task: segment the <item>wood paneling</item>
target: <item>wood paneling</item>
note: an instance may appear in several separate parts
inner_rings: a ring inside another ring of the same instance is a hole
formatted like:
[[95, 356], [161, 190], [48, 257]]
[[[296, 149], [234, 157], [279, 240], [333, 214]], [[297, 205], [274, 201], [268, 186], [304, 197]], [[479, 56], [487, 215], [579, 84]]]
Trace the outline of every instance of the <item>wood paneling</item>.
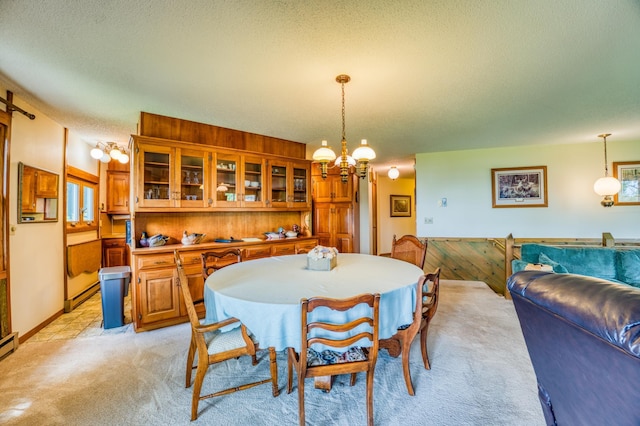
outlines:
[[302, 143], [222, 127], [154, 114], [145, 112], [141, 112], [138, 135], [154, 137], [178, 141], [190, 142], [213, 146], [231, 148], [256, 152], [283, 156], [300, 159], [304, 159], [306, 154], [306, 145]]
[[444, 238], [429, 239], [424, 271], [432, 271], [439, 267], [441, 268], [441, 278], [443, 279], [483, 281], [498, 294], [504, 294], [506, 282], [504, 268], [504, 263], [503, 238], [501, 243], [497, 244], [495, 239], [454, 238], [450, 239]]

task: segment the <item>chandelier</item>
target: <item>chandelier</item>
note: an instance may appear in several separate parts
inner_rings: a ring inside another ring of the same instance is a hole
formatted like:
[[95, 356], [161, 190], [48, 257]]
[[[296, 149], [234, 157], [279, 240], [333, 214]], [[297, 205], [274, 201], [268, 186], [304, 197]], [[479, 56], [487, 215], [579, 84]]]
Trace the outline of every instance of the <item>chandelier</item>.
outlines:
[[604, 142], [605, 175], [595, 182], [593, 187], [595, 192], [599, 195], [604, 197], [600, 204], [605, 207], [610, 207], [614, 205], [613, 195], [617, 194], [621, 188], [621, 184], [619, 180], [614, 177], [610, 177], [608, 174], [608, 164], [607, 155], [606, 138], [612, 134], [605, 133], [597, 136], [603, 138]]
[[114, 142], [110, 142], [104, 143], [99, 141], [94, 148], [90, 152], [91, 157], [95, 159], [99, 160], [104, 163], [109, 163], [112, 159], [118, 161], [123, 164], [129, 163], [129, 156], [124, 148], [120, 147]]
[[348, 153], [345, 129], [345, 94], [344, 85], [350, 81], [350, 76], [343, 74], [336, 76], [336, 81], [341, 84], [342, 92], [342, 128], [341, 155], [337, 158], [333, 150], [327, 145], [327, 141], [323, 140], [320, 148], [315, 151], [312, 158], [316, 162], [320, 163], [322, 178], [326, 178], [329, 163], [335, 160], [334, 167], [340, 167], [340, 171], [341, 181], [345, 184], [348, 180], [348, 176], [350, 171], [350, 167], [355, 167], [355, 172], [361, 178], [366, 177], [367, 172], [368, 162], [376, 157], [375, 151], [367, 145], [367, 139], [362, 139], [360, 146], [354, 150], [352, 157]]

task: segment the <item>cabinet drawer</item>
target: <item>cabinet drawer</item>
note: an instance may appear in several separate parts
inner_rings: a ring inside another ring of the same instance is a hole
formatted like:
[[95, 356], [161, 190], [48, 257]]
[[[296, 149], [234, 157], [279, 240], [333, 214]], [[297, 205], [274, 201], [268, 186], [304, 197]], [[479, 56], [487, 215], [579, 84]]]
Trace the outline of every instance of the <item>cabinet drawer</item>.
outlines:
[[302, 242], [296, 244], [296, 254], [307, 253], [317, 246], [319, 241], [315, 240], [311, 240]]
[[193, 251], [195, 252], [180, 253], [180, 257], [183, 263], [183, 265], [192, 265], [196, 264], [201, 265], [202, 263], [201, 252], [199, 252]]
[[271, 257], [271, 246], [259, 246], [257, 247], [247, 247], [242, 250], [242, 260], [247, 260], [267, 257]]
[[271, 255], [274, 256], [289, 255], [296, 254], [296, 251], [295, 244], [278, 244], [273, 246], [272, 247], [272, 251]]
[[173, 254], [159, 254], [157, 255], [139, 256], [137, 260], [137, 265], [138, 269], [145, 269], [163, 267], [169, 267], [174, 265], [175, 263]]

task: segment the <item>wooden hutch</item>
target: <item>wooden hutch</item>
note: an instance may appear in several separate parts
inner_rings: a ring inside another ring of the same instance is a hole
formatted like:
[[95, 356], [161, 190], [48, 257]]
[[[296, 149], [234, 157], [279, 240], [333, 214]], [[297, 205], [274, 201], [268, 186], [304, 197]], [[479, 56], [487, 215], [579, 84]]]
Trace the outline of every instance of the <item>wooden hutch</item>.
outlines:
[[[294, 253], [317, 246], [318, 239], [310, 236], [311, 196], [311, 162], [305, 159], [305, 144], [142, 112], [139, 127], [139, 135], [132, 136], [131, 186], [132, 228], [131, 264], [132, 272], [132, 316], [136, 332], [188, 321], [176, 281], [177, 274], [172, 254], [175, 249], [180, 250], [194, 300], [203, 300], [204, 283], [200, 262], [200, 253], [212, 248], [240, 247], [243, 260]], [[276, 231], [280, 226], [290, 231], [295, 223], [302, 228], [303, 234], [299, 238], [266, 240], [263, 233]], [[142, 247], [138, 244], [144, 231], [149, 236], [160, 234], [170, 237], [167, 244], [160, 247]], [[204, 241], [196, 245], [181, 245], [183, 231], [207, 234]], [[216, 239], [233, 240], [229, 242], [215, 242]]]

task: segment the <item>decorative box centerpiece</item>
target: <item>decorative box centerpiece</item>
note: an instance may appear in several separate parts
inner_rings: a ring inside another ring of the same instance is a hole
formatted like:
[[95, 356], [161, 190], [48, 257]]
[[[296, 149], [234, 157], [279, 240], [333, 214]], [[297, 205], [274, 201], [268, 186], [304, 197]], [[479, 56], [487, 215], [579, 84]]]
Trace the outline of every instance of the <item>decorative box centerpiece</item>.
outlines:
[[307, 253], [307, 266], [309, 270], [325, 271], [329, 271], [337, 266], [338, 249], [331, 247], [326, 247], [318, 245]]

